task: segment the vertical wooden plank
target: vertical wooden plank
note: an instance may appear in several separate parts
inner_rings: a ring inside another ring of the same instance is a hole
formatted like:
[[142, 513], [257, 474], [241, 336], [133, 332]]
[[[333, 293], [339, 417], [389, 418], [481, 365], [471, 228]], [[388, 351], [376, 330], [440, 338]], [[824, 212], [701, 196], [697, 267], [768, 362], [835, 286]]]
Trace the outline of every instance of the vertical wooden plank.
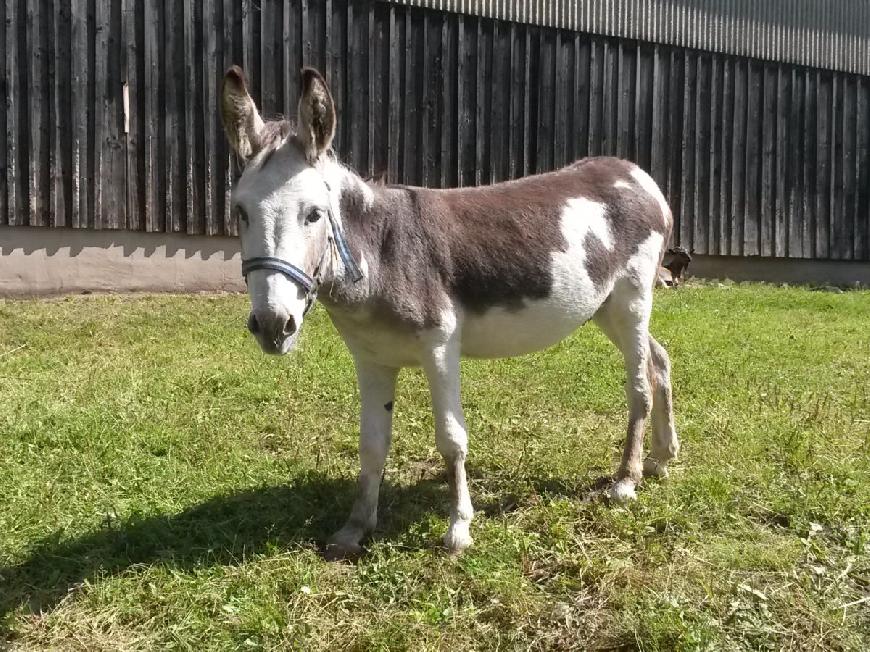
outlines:
[[[316, 66], [312, 58], [312, 43], [309, 4], [309, 0], [301, 0], [301, 12], [299, 17], [300, 25], [300, 42], [302, 62], [302, 66]], [[369, 7], [370, 11], [373, 8]]]
[[522, 157], [521, 164], [518, 168], [518, 176], [524, 176], [529, 174], [531, 166], [531, 154], [532, 150], [531, 141], [531, 96], [532, 92], [531, 81], [531, 59], [532, 45], [531, 32], [528, 25], [523, 25], [523, 32], [523, 63], [523, 77], [522, 86], [523, 90], [522, 99], [523, 104], [522, 115]]
[[763, 113], [763, 64], [748, 61], [748, 86], [747, 99], [749, 108], [747, 118], [746, 157], [746, 206], [743, 237], [743, 255], [752, 256], [760, 255], [760, 232], [761, 166], [762, 152], [761, 148]]
[[569, 70], [568, 52], [566, 50], [566, 42], [570, 44], [569, 40], [563, 37], [559, 30], [553, 30], [555, 49], [553, 59], [553, 73], [555, 80], [554, 93], [556, 99], [552, 103], [554, 113], [553, 148], [553, 154], [552, 169], [562, 168], [566, 163], [566, 148], [569, 137], [567, 133], [567, 124], [569, 87], [567, 78]]
[[836, 84], [836, 93], [832, 110], [834, 121], [832, 125], [833, 160], [832, 171], [832, 183], [831, 258], [838, 260], [851, 259], [851, 225], [848, 214], [849, 189], [846, 184], [847, 178], [845, 168], [851, 164], [849, 149], [845, 141], [855, 135], [845, 136], [844, 131], [849, 120], [848, 91], [848, 77], [840, 73], [834, 73]]
[[455, 74], [455, 46], [453, 37], [454, 33], [451, 24], [456, 18], [443, 12], [441, 27], [441, 47], [442, 51], [441, 64], [442, 93], [441, 98], [441, 120], [440, 187], [444, 188], [451, 185], [452, 171], [454, 167], [451, 144], [452, 140], [451, 135], [455, 122], [453, 117], [455, 112], [455, 83], [453, 75]]
[[[282, 46], [281, 51], [284, 75], [282, 109], [286, 115], [296, 115], [301, 83], [301, 70], [303, 65], [302, 50], [302, 14], [299, 0], [284, 0], [282, 15]], [[361, 71], [359, 58], [363, 56], [359, 42], [360, 35], [356, 31], [362, 24], [354, 20], [354, 8], [356, 3], [349, 1], [347, 7], [348, 51], [346, 55], [348, 61], [357, 63], [359, 75]], [[346, 145], [350, 161], [357, 169], [361, 169], [355, 157], [358, 153], [351, 141]], [[356, 77], [355, 81], [359, 85], [361, 77]]]
[[124, 127], [121, 131], [125, 141], [126, 192], [127, 230], [143, 230], [145, 226], [143, 204], [144, 189], [142, 185], [144, 165], [140, 166], [140, 160], [145, 152], [140, 152], [140, 132], [145, 131], [140, 110], [140, 97], [142, 90], [142, 80], [140, 76], [140, 53], [139, 39], [145, 35], [139, 30], [143, 27], [137, 18], [144, 9], [141, 2], [137, 3], [132, 0], [122, 0], [122, 35], [121, 44], [125, 51], [124, 62], [126, 67], [122, 72], [122, 93], [126, 90], [126, 103], [122, 94], [122, 110], [126, 110]]
[[354, 127], [350, 135], [350, 162], [357, 170], [364, 174], [367, 161], [368, 130], [366, 130], [368, 102], [368, 86], [367, 81], [369, 49], [367, 44], [368, 18], [366, 12], [358, 12], [356, 2], [348, 2], [348, 26], [351, 44], [349, 55], [351, 58], [349, 63], [350, 75], [350, 96], [354, 98], [350, 105], [351, 117]]
[[10, 108], [10, 86], [8, 72], [6, 67], [7, 47], [7, 14], [9, 2], [0, 3], [0, 99], [3, 109], [0, 113], [0, 225], [8, 225], [8, 181], [7, 177], [8, 163], [8, 136], [7, 131], [8, 123], [7, 119]]
[[[89, 196], [88, 173], [88, 116], [92, 108], [88, 100], [89, 74], [87, 0], [72, 0], [70, 7], [70, 36], [71, 42], [70, 65], [70, 100], [71, 128], [71, 189], [70, 226], [77, 228], [87, 226]], [[10, 48], [9, 55], [13, 54]]]
[[510, 63], [509, 67], [510, 83], [510, 100], [508, 122], [509, 127], [508, 134], [508, 179], [516, 178], [519, 168], [518, 161], [521, 151], [520, 138], [522, 108], [521, 99], [522, 78], [521, 71], [521, 59], [518, 29], [516, 23], [511, 23], [509, 28], [510, 52]]
[[732, 176], [734, 151], [733, 146], [735, 130], [735, 77], [734, 73], [736, 65], [733, 58], [725, 58], [723, 69], [723, 85], [721, 119], [721, 177], [719, 190], [720, 198], [720, 210], [718, 244], [718, 252], [721, 256], [730, 254], [733, 215], [732, 206], [733, 197], [732, 188]]
[[106, 131], [108, 135], [107, 168], [108, 172], [105, 207], [108, 211], [105, 221], [112, 229], [125, 229], [128, 223], [127, 210], [127, 165], [126, 138], [127, 118], [125, 114], [124, 93], [124, 81], [126, 65], [126, 50], [123, 43], [123, 15], [121, 2], [110, 2], [109, 13], [109, 30], [108, 49], [110, 61], [108, 68], [108, 83], [106, 89]]
[[686, 62], [683, 92], [684, 96], [684, 112], [682, 138], [682, 163], [681, 167], [683, 172], [681, 194], [681, 205], [677, 244], [693, 252], [693, 243], [695, 212], [696, 177], [697, 171], [695, 163], [696, 153], [697, 125], [697, 92], [698, 70], [698, 54], [694, 52], [685, 52]]
[[652, 55], [653, 68], [652, 75], [652, 108], [650, 142], [651, 151], [650, 168], [651, 174], [663, 190], [667, 191], [667, 159], [666, 108], [666, 73], [664, 65], [667, 56], [663, 56], [661, 45], [654, 45]]
[[[261, 7], [260, 3], [244, 1], [242, 5], [242, 38], [243, 68], [249, 83], [249, 91], [258, 107], [262, 107], [262, 97], [261, 93], [262, 85], [260, 61], [261, 57], [260, 48], [260, 23]], [[306, 0], [302, 0], [304, 8], [307, 4]]]
[[478, 57], [479, 45], [478, 40], [480, 17], [469, 17], [465, 24], [465, 45], [464, 49], [465, 57], [463, 90], [465, 94], [464, 99], [462, 138], [460, 144], [462, 155], [462, 165], [463, 185], [476, 185], [476, 144], [478, 95], [477, 72], [481, 62]]
[[603, 44], [596, 38], [592, 38], [590, 45], [590, 75], [588, 143], [587, 151], [589, 156], [596, 156], [603, 153], [603, 93], [604, 59]]
[[319, 40], [320, 63], [318, 69], [322, 70], [327, 82], [331, 87], [333, 83], [332, 73], [333, 69], [331, 62], [333, 51], [333, 41], [332, 10], [333, 0], [322, 0], [321, 7], [323, 11], [317, 24], [317, 32]]
[[464, 117], [466, 109], [465, 76], [466, 67], [465, 38], [465, 19], [462, 15], [458, 15], [456, 21], [456, 60], [455, 75], [451, 82], [454, 87], [455, 106], [453, 138], [451, 144], [451, 155], [455, 165], [452, 173], [455, 178], [457, 186], [463, 186], [463, 152], [462, 147], [464, 131]]
[[695, 174], [692, 235], [692, 250], [699, 253], [707, 254], [711, 253], [708, 240], [708, 231], [710, 226], [709, 193], [711, 186], [710, 177], [711, 141], [711, 55], [703, 54], [697, 58], [697, 75], [695, 105], [696, 121]]
[[[222, 0], [222, 9], [223, 31], [222, 48], [223, 60], [220, 72], [217, 91], [220, 95], [223, 73], [233, 65], [242, 65], [244, 58], [242, 52], [243, 29], [242, 24], [242, 9], [235, 0]], [[221, 165], [221, 173], [220, 184], [222, 188], [223, 211], [222, 209], [223, 235], [234, 236], [238, 234], [238, 221], [232, 209], [231, 195], [234, 181], [238, 172], [238, 166], [235, 156], [227, 142], [221, 125], [218, 139]], [[286, 38], [287, 18], [285, 1], [285, 12], [282, 24], [282, 33], [285, 39], [285, 52], [286, 48]], [[294, 71], [290, 70], [284, 92], [289, 92], [291, 84], [289, 77]]]
[[804, 182], [803, 170], [805, 165], [803, 158], [805, 133], [804, 128], [804, 75], [799, 73], [796, 66], [786, 73], [790, 78], [791, 91], [786, 129], [788, 133], [788, 154], [784, 162], [786, 173], [786, 183], [788, 195], [787, 204], [787, 222], [788, 240], [787, 255], [793, 258], [804, 256], [803, 247], [805, 223], [803, 209], [803, 197], [807, 191]]
[[108, 82], [106, 88], [106, 133], [108, 137], [106, 162], [108, 175], [106, 185], [103, 205], [107, 212], [103, 221], [112, 229], [123, 229], [127, 227], [127, 165], [126, 138], [127, 118], [125, 114], [124, 93], [124, 80], [126, 64], [126, 52], [123, 42], [123, 18], [121, 2], [110, 2], [109, 13], [108, 55], [110, 59], [108, 67]]
[[788, 169], [787, 160], [790, 152], [789, 147], [788, 120], [790, 108], [791, 90], [791, 77], [781, 64], [777, 65], [776, 124], [775, 147], [774, 155], [775, 169], [774, 245], [772, 255], [779, 257], [785, 257], [789, 255], [788, 250], [789, 239], [787, 214], [788, 198], [788, 184], [787, 179]]
[[49, 106], [47, 82], [47, 60], [42, 23], [43, 19], [40, 0], [32, 0], [27, 3], [26, 16], [26, 39], [29, 95], [28, 110], [29, 143], [28, 150], [28, 226], [44, 226], [47, 222], [47, 200], [48, 142], [46, 130], [47, 122], [46, 110]]
[[492, 183], [504, 180], [507, 176], [506, 153], [506, 138], [508, 134], [507, 119], [510, 103], [510, 81], [508, 69], [510, 61], [509, 56], [509, 42], [504, 29], [500, 29], [501, 22], [497, 21], [490, 21], [489, 26], [492, 31], [490, 57], [492, 64], [492, 72], [489, 82], [488, 94], [492, 119], [492, 127], [489, 132], [490, 172], [487, 182]]
[[[346, 18], [347, 14], [347, 0], [339, 0], [330, 3], [331, 7], [329, 14], [331, 27], [330, 36], [327, 46], [327, 66], [331, 89], [337, 112], [337, 130], [333, 145], [334, 149], [342, 160], [346, 160], [348, 147], [347, 143], [351, 129], [349, 122], [348, 99], [348, 60], [349, 36]], [[281, 44], [280, 31], [275, 39], [280, 50]], [[284, 115], [292, 115], [291, 110], [285, 106]], [[282, 78], [287, 79], [286, 68]]]
[[109, 0], [95, 0], [95, 9], [94, 22], [95, 28], [94, 47], [94, 86], [93, 107], [94, 113], [92, 137], [93, 141], [93, 172], [90, 178], [93, 185], [93, 205], [92, 210], [93, 228], [102, 229], [108, 226], [104, 221], [105, 210], [103, 204], [105, 200], [103, 180], [108, 174], [107, 156], [110, 142], [107, 126], [109, 80], [108, 75], [108, 38], [110, 27]]
[[390, 96], [389, 88], [390, 80], [389, 8], [384, 5], [374, 5], [374, 37], [372, 44], [375, 54], [373, 76], [374, 91], [370, 100], [372, 108], [371, 117], [373, 124], [372, 140], [370, 146], [373, 150], [373, 170], [375, 174], [384, 175], [389, 183], [396, 183], [397, 179], [389, 177], [389, 130], [390, 110], [389, 106]]
[[443, 19], [428, 12], [423, 12], [424, 26], [424, 45], [423, 49], [424, 67], [424, 91], [426, 99], [424, 105], [423, 152], [423, 186], [437, 186], [439, 181], [439, 171], [441, 167], [441, 161], [439, 141], [441, 120], [443, 114], [442, 103], [444, 80], [442, 74], [441, 61], [444, 54], [441, 47], [441, 27]]
[[636, 161], [635, 140], [634, 136], [635, 128], [635, 106], [638, 89], [636, 76], [637, 70], [637, 63], [635, 59], [637, 52], [633, 45], [620, 41], [617, 50], [617, 70], [615, 74], [614, 84], [616, 113], [615, 132], [615, 152], [618, 157]]
[[7, 11], [6, 24], [6, 71], [8, 87], [6, 124], [7, 142], [7, 223], [11, 226], [27, 225], [28, 221], [27, 195], [29, 186], [28, 179], [27, 155], [29, 136], [27, 124], [28, 106], [30, 94], [26, 71], [25, 26], [26, 16], [23, 2], [13, 1], [6, 4]]
[[400, 46], [400, 38], [396, 14], [396, 6], [391, 4], [388, 10], [388, 21], [387, 25], [389, 54], [388, 87], [388, 97], [387, 162], [388, 178], [391, 183], [396, 183], [400, 182], [399, 173], [400, 131], [401, 103], [403, 92], [401, 75], [403, 50]]
[[857, 203], [857, 187], [856, 164], [860, 132], [860, 124], [857, 120], [858, 105], [859, 78], [855, 76], [849, 76], [845, 78], [842, 133], [843, 149], [843, 174], [844, 196], [842, 239], [842, 255], [844, 259], [850, 260], [854, 259], [854, 246], [856, 241]]
[[197, 46], [197, 24], [196, 7], [201, 5], [199, 0], [183, 0], [184, 18], [183, 34], [184, 44], [183, 48], [184, 64], [184, 140], [185, 170], [187, 182], [184, 191], [185, 213], [186, 218], [185, 229], [189, 235], [202, 233], [202, 215], [200, 211], [200, 199], [199, 176], [197, 172], [200, 162], [197, 139], [200, 131], [197, 127], [197, 100], [199, 96], [199, 81], [196, 74]]
[[554, 81], [552, 75], [554, 67], [553, 60], [553, 49], [549, 29], [537, 29], [538, 63], [535, 76], [537, 82], [533, 102], [535, 116], [532, 121], [534, 125], [535, 135], [535, 147], [532, 171], [536, 173], [552, 170], [553, 136], [553, 107]]
[[487, 148], [487, 140], [491, 135], [487, 118], [491, 107], [488, 103], [492, 100], [487, 91], [489, 86], [486, 82], [492, 77], [491, 64], [491, 32], [484, 29], [484, 19], [477, 18], [477, 26], [475, 79], [476, 99], [476, 110], [474, 130], [475, 152], [474, 184], [478, 186], [489, 181], [489, 163], [486, 158]]
[[179, 232], [185, 230], [185, 219], [184, 212], [186, 207], [184, 183], [185, 174], [182, 169], [181, 162], [187, 160], [184, 145], [183, 120], [184, 111], [183, 94], [184, 53], [183, 46], [183, 6], [179, 3], [165, 3], [165, 20], [163, 70], [163, 83], [165, 87], [165, 101], [162, 121], [163, 133], [163, 173], [165, 180], [164, 204], [165, 228], [167, 232]]
[[[377, 86], [377, 66], [378, 52], [375, 45], [376, 31], [374, 3], [369, 3], [368, 8], [367, 22], [368, 26], [368, 45], [371, 49], [367, 60], [368, 66], [368, 91], [367, 98], [368, 102], [367, 125], [368, 132], [367, 149], [367, 163], [366, 174], [371, 175], [382, 174], [387, 171], [376, 169], [375, 154], [378, 144], [375, 138], [375, 125], [378, 118], [376, 106]], [[303, 12], [303, 30], [307, 27], [307, 21]], [[303, 32], [303, 45], [306, 41], [305, 32]], [[305, 0], [303, 0], [303, 9], [306, 5]]]
[[720, 245], [719, 239], [720, 235], [721, 211], [720, 195], [722, 151], [721, 147], [723, 87], [723, 58], [717, 54], [712, 54], [710, 60], [710, 104], [708, 109], [709, 119], [709, 155], [707, 159], [708, 181], [704, 188], [709, 209], [701, 214], [705, 225], [706, 245], [705, 250], [707, 254], [713, 255], [718, 254]]
[[571, 158], [575, 160], [587, 156], [589, 152], [590, 110], [590, 95], [591, 81], [593, 76], [590, 61], [591, 48], [589, 39], [585, 35], [575, 34], [574, 39], [575, 58], [574, 81], [574, 132], [571, 138], [574, 144], [574, 148]]
[[70, 88], [71, 60], [71, 33], [70, 2], [63, 0], [53, 0], [54, 32], [53, 37], [55, 46], [53, 58], [54, 72], [53, 113], [51, 121], [53, 128], [51, 136], [52, 156], [54, 164], [51, 177], [52, 189], [52, 200], [50, 209], [53, 227], [67, 227], [71, 225], [71, 153], [72, 122]]
[[750, 65], [748, 61], [734, 60], [734, 137], [732, 147], [731, 193], [732, 197], [731, 226], [729, 255], [736, 256], [743, 255], [744, 231], [745, 231], [747, 198], [746, 189], [747, 157], [747, 146], [749, 106], [748, 92], [749, 88], [749, 69]]
[[683, 123], [685, 119], [685, 92], [684, 87], [685, 81], [686, 61], [684, 53], [674, 48], [670, 50], [670, 60], [668, 84], [668, 108], [667, 113], [669, 117], [668, 132], [669, 136], [668, 177], [666, 193], [674, 216], [673, 237], [674, 244], [678, 243], [682, 219], [682, 192], [683, 148], [682, 143]]
[[[223, 205], [224, 196], [221, 186], [222, 175], [218, 144], [222, 138], [218, 122], [219, 107], [218, 94], [218, 84], [221, 73], [222, 54], [218, 44], [223, 28], [221, 17], [221, 0], [203, 0], [202, 7], [201, 35], [203, 46], [199, 52], [202, 84], [203, 148], [201, 152], [203, 164], [203, 214], [204, 232], [208, 235], [217, 235], [223, 232]], [[278, 42], [280, 45], [280, 35], [281, 21], [277, 23], [279, 34]]]
[[763, 87], [763, 113], [761, 117], [762, 143], [761, 195], [760, 212], [759, 247], [760, 256], [771, 257], [774, 253], [774, 234], [775, 184], [776, 115], [777, 91], [777, 73], [776, 66], [772, 64], [764, 64], [762, 81]]
[[803, 258], [814, 258], [816, 253], [818, 210], [816, 199], [817, 187], [818, 137], [817, 130], [818, 110], [818, 95], [819, 77], [818, 72], [805, 69], [803, 73], [805, 82], [804, 95], [804, 136], [803, 167], [802, 171], [804, 182], [803, 205], [802, 209], [804, 229], [802, 247]]
[[832, 77], [830, 73], [817, 72], [817, 99], [816, 146], [817, 150], [816, 173], [816, 236], [814, 258], [826, 258], [830, 256], [829, 226], [831, 202], [831, 189], [830, 185], [831, 173], [831, 153], [830, 138], [832, 118], [831, 109], [834, 95]]
[[[331, 0], [303, 0], [303, 29], [306, 30], [303, 35], [304, 52], [306, 65], [312, 66], [322, 72], [325, 68], [325, 54], [327, 38], [326, 29], [326, 4]], [[387, 28], [383, 22], [377, 22], [380, 33], [386, 34]]]
[[617, 41], [616, 47], [610, 40], [605, 40], [603, 46], [603, 105], [602, 109], [603, 129], [602, 154], [610, 156], [618, 155], [617, 139], [618, 127], [618, 104], [617, 97], [619, 86], [619, 58], [620, 46]]
[[654, 107], [653, 86], [655, 81], [654, 58], [654, 50], [644, 45], [638, 44], [636, 51], [636, 74], [634, 116], [634, 124], [629, 127], [634, 133], [633, 160], [639, 164], [642, 168], [648, 171], [652, 169], [652, 134]]
[[163, 134], [161, 129], [164, 112], [161, 100], [165, 94], [165, 84], [162, 61], [165, 26], [162, 2], [158, 0], [143, 0], [144, 14], [143, 20], [144, 38], [144, 73], [145, 105], [144, 128], [144, 171], [143, 182], [145, 186], [145, 230], [149, 232], [160, 232], [165, 230], [165, 179], [161, 167], [163, 150], [161, 144]]
[[[56, 154], [54, 131], [58, 122], [56, 108], [57, 102], [56, 51], [58, 43], [56, 38], [55, 25], [57, 19], [53, 0], [43, 0], [42, 15], [39, 27], [43, 44], [42, 50], [46, 105], [43, 112], [45, 119], [43, 134], [45, 149], [42, 173], [45, 181], [44, 198], [44, 225], [53, 226], [58, 217], [54, 210], [58, 197], [56, 181], [61, 178], [60, 161]], [[62, 212], [62, 185], [60, 190], [61, 208]], [[58, 226], [63, 226], [63, 215]]]
[[854, 256], [855, 260], [870, 261], [870, 84], [866, 78], [858, 76], [857, 81], [858, 85], [856, 115], [857, 128], [856, 133], [857, 148], [856, 161], [856, 184], [857, 192], [855, 214]]
[[283, 27], [282, 4], [274, 0], [259, 3], [261, 19], [260, 23], [261, 99], [260, 112], [268, 117], [284, 113], [282, 83], [284, 78], [283, 59], [279, 49], [281, 45], [283, 33]]
[[[475, 45], [469, 37], [471, 29], [473, 18], [460, 15], [458, 19], [457, 32], [457, 49], [456, 90], [457, 104], [455, 140], [454, 144], [456, 155], [456, 175], [459, 186], [473, 185], [473, 152], [474, 142], [471, 130], [471, 117], [473, 113], [475, 100], [473, 90], [469, 85], [473, 75], [474, 65], [469, 53], [474, 51]], [[471, 147], [471, 157], [469, 158], [469, 143]]]

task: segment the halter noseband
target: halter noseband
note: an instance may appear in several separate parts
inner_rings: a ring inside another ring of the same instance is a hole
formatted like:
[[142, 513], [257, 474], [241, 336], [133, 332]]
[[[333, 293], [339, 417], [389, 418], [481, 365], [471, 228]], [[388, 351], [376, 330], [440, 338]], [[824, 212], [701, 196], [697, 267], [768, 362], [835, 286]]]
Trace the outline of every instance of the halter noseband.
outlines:
[[247, 283], [247, 276], [251, 271], [262, 270], [276, 271], [284, 275], [303, 290], [306, 296], [306, 304], [303, 315], [307, 314], [315, 299], [321, 280], [322, 265], [329, 249], [334, 245], [351, 280], [355, 283], [362, 279], [363, 274], [351, 254], [342, 229], [335, 217], [331, 207], [331, 189], [328, 183], [324, 182], [330, 195], [330, 205], [326, 208], [331, 231], [327, 244], [315, 268], [313, 277], [297, 266], [281, 258], [268, 256], [250, 258], [242, 261], [242, 275]]

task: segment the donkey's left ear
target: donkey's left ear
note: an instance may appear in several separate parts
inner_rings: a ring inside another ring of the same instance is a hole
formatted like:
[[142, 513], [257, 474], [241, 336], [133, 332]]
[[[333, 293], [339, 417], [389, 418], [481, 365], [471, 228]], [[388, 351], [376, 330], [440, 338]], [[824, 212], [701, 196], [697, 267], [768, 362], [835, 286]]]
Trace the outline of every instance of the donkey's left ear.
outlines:
[[302, 89], [298, 109], [298, 137], [303, 146], [306, 158], [312, 166], [323, 152], [329, 149], [335, 135], [336, 117], [334, 103], [328, 87], [324, 79], [315, 69], [305, 67], [302, 71]]

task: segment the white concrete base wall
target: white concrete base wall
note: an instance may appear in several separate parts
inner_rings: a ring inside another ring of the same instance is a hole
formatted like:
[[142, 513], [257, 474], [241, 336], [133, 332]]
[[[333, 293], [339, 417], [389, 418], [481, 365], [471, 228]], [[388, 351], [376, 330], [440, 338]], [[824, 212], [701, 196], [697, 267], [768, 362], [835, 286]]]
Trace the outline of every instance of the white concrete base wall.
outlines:
[[870, 287], [870, 263], [864, 262], [748, 257], [692, 255], [693, 260], [688, 269], [688, 275], [708, 279], [729, 279], [735, 281], [764, 281], [773, 283], [834, 285], [848, 287]]
[[[244, 291], [238, 239], [175, 234], [16, 227], [0, 227], [0, 296], [37, 295], [90, 291], [95, 292], [169, 291], [174, 292], [217, 291]], [[783, 283], [811, 283], [850, 286], [870, 286], [870, 263], [860, 263], [786, 259], [724, 257], [695, 255], [688, 271], [689, 275], [704, 278], [765, 281]]]
[[119, 292], [144, 291], [244, 291], [242, 275], [238, 238], [195, 236], [175, 234], [18, 227], [0, 227], [0, 296], [112, 291]]

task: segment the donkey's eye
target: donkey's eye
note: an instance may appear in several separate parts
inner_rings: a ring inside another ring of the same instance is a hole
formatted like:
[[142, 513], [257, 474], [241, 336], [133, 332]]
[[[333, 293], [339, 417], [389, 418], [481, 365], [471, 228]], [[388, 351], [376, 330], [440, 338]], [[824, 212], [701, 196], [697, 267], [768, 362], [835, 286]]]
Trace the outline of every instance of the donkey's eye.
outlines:
[[237, 206], [236, 210], [239, 221], [247, 225], [249, 221], [248, 216], [245, 210], [241, 206]]
[[306, 216], [306, 223], [309, 224], [316, 222], [320, 219], [322, 211], [318, 208], [312, 208]]

